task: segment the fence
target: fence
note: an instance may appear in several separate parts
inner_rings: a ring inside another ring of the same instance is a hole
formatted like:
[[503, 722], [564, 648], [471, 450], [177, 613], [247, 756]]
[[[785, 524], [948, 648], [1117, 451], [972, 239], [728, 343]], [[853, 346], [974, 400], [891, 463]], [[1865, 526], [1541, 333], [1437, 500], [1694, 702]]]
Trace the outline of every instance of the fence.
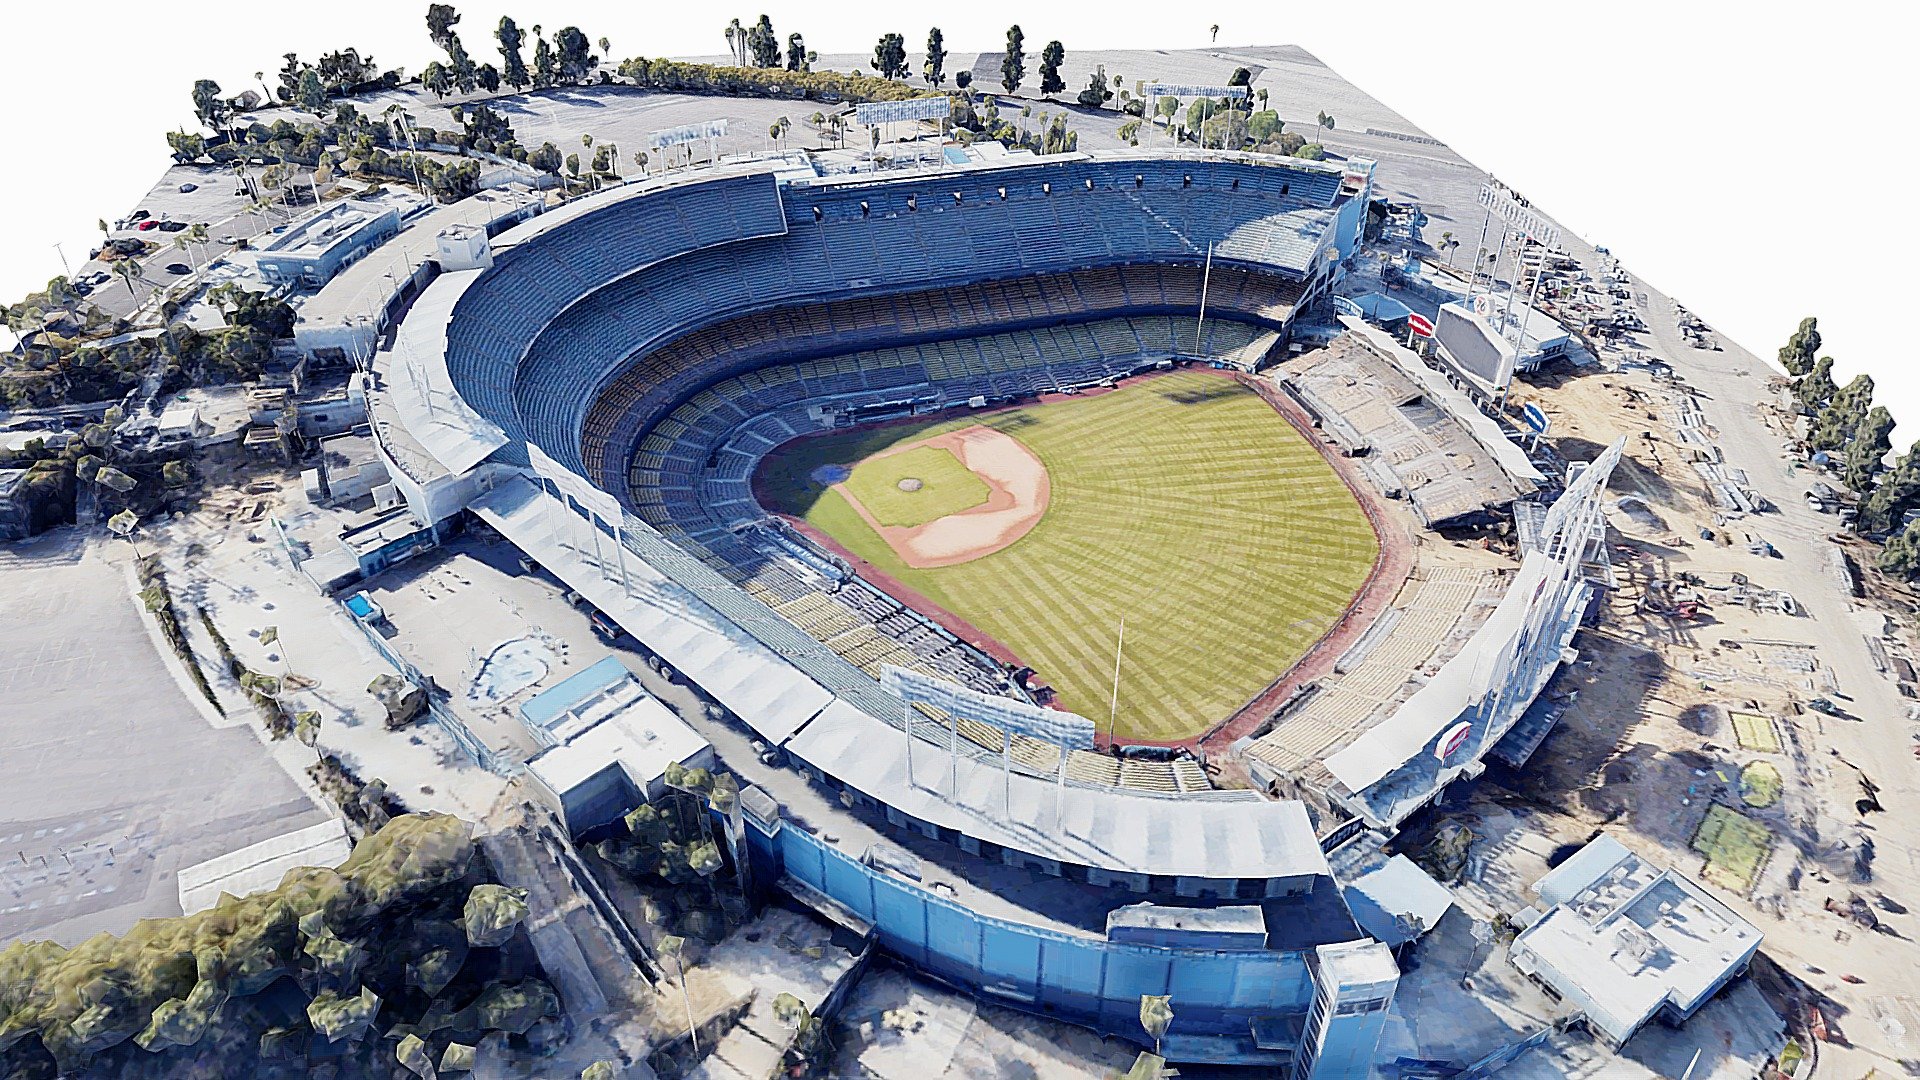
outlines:
[[781, 822], [770, 835], [755, 821], [751, 845], [782, 865], [787, 876], [824, 895], [870, 923], [882, 947], [924, 972], [1018, 1008], [1054, 1016], [1141, 1044], [1147, 1040], [1137, 1020], [1141, 995], [1172, 995], [1176, 1009], [1175, 1034], [1246, 1038], [1253, 1020], [1306, 1014], [1314, 989], [1303, 952], [1185, 949], [1128, 945], [989, 917], [863, 863], [792, 824]]

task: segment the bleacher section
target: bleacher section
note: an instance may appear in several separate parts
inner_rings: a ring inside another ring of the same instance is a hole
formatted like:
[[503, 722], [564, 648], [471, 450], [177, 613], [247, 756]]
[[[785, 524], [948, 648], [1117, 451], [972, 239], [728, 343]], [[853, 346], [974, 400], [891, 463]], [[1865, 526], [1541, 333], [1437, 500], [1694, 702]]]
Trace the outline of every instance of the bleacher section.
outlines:
[[[1078, 272], [925, 291], [879, 300], [866, 298], [777, 310], [721, 322], [687, 334], [636, 360], [612, 378], [588, 410], [579, 436], [587, 475], [614, 491], [634, 440], [701, 385], [768, 365], [868, 350], [867, 366], [922, 367], [930, 381], [1000, 374], [1095, 354], [1122, 356], [1139, 349], [1160, 355], [1211, 356], [1249, 369], [1265, 352], [1225, 336], [1195, 347], [1190, 316], [1184, 337], [1156, 327], [1150, 340], [1127, 336], [1125, 328], [1108, 322], [1105, 342], [1089, 337], [1093, 330], [1074, 324], [1119, 314], [1194, 313], [1198, 308], [1203, 272], [1197, 267], [1137, 266]], [[1208, 286], [1211, 336], [1232, 335], [1242, 318], [1264, 328], [1286, 325], [1300, 296], [1297, 283], [1244, 270], [1216, 268]], [[1029, 383], [1015, 378], [982, 379], [973, 391], [996, 401], [1052, 387], [1099, 381], [1067, 369]], [[1014, 358], [976, 355], [957, 339], [1031, 327], [1036, 334]], [[797, 398], [868, 388], [850, 377], [831, 380], [823, 374], [806, 387], [790, 385], [782, 392]], [[908, 346], [922, 347], [912, 356], [898, 354]]]
[[1385, 494], [1404, 496], [1429, 528], [1476, 523], [1511, 504], [1521, 493], [1491, 453], [1416, 384], [1358, 335], [1347, 334], [1302, 357], [1273, 381], [1307, 408], [1349, 454], [1362, 455], [1362, 469]]
[[[586, 408], [617, 369], [700, 326], [749, 314], [861, 296], [893, 307], [895, 293], [1104, 267], [1159, 265], [1197, 267], [1215, 244], [1214, 271], [1254, 270], [1293, 282], [1309, 300], [1326, 280], [1333, 208], [1339, 203], [1341, 169], [1310, 162], [1258, 158], [1168, 159], [1074, 156], [992, 168], [865, 178], [776, 181], [771, 171], [638, 185], [595, 207], [553, 213], [502, 236], [494, 266], [464, 293], [449, 327], [446, 356], [449, 373], [469, 403], [514, 439], [532, 440], [569, 468], [586, 473], [579, 446]], [[674, 384], [670, 393], [684, 394], [735, 370], [699, 370], [691, 385]], [[1019, 306], [983, 310], [982, 323], [1018, 317]], [[871, 347], [880, 341], [847, 341], [832, 351]], [[1269, 235], [1291, 235], [1300, 242], [1274, 243]], [[1314, 232], [1302, 213], [1327, 226]], [[937, 327], [941, 312], [922, 312]]]
[[1284, 774], [1297, 774], [1368, 728], [1378, 715], [1403, 697], [1403, 687], [1429, 673], [1448, 644], [1462, 640], [1502, 596], [1508, 572], [1468, 566], [1424, 566], [1403, 588], [1393, 607], [1337, 663], [1335, 672], [1298, 705], [1283, 714], [1270, 731], [1240, 746], [1242, 754], [1250, 761]]

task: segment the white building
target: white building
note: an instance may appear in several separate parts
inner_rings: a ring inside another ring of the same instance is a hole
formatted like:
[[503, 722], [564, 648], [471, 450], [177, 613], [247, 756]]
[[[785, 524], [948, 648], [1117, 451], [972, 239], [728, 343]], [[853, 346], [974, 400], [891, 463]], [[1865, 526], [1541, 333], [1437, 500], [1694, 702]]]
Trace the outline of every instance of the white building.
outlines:
[[1554, 995], [1583, 1012], [1590, 1031], [1616, 1048], [1657, 1015], [1671, 1023], [1681, 1023], [1745, 969], [1762, 941], [1761, 932], [1689, 879], [1646, 862], [1603, 833], [1534, 885], [1540, 904], [1520, 913], [1519, 921], [1529, 923], [1511, 945], [1510, 960]]
[[610, 656], [528, 700], [520, 709], [522, 720], [547, 748], [528, 761], [528, 774], [574, 834], [604, 825], [667, 793], [665, 777], [670, 765], [711, 769], [716, 761], [710, 744], [646, 690], [618, 658]]

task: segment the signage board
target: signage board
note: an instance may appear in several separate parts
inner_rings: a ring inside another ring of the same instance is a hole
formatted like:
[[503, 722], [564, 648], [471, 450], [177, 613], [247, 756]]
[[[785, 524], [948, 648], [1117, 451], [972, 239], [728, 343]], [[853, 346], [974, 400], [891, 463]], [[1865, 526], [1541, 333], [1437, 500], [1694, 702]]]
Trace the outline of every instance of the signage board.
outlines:
[[1479, 199], [1481, 205], [1533, 240], [1550, 247], [1558, 243], [1559, 230], [1545, 218], [1517, 199], [1504, 187], [1488, 184], [1481, 187]]
[[724, 118], [651, 132], [649, 137], [650, 147], [657, 149], [720, 138], [726, 136], [728, 121]]
[[1435, 746], [1434, 755], [1437, 760], [1444, 763], [1450, 756], [1458, 751], [1465, 745], [1474, 730], [1471, 722], [1463, 721], [1456, 724], [1444, 733]]
[[1245, 86], [1174, 84], [1152, 83], [1143, 88], [1146, 97], [1170, 96], [1184, 99], [1201, 98], [1228, 98], [1244, 100], [1249, 96], [1249, 89]]
[[951, 114], [951, 101], [945, 94], [899, 101], [866, 102], [855, 105], [855, 119], [858, 124], [865, 126], [887, 123], [948, 119]]
[[1409, 327], [1414, 334], [1424, 337], [1433, 337], [1435, 333], [1435, 324], [1426, 317], [1416, 312], [1408, 314], [1407, 319]]
[[1549, 430], [1550, 419], [1538, 405], [1530, 402], [1523, 405], [1522, 410], [1522, 418], [1526, 427], [1537, 434], [1543, 435]]

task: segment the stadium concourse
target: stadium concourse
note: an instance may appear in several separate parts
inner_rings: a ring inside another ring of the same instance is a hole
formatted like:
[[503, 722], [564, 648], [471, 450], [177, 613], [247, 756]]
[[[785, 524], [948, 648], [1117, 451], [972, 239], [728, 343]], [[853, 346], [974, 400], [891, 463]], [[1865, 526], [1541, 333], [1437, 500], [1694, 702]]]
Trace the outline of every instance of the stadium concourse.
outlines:
[[[1618, 448], [1591, 465], [1539, 519], [1516, 568], [1420, 555], [1411, 580], [1376, 582], [1399, 596], [1392, 617], [1339, 657], [1341, 670], [1233, 744], [1264, 788], [1219, 787], [1193, 757], [1097, 753], [1083, 723], [1038, 724], [1017, 674], [758, 509], [749, 480], [762, 457], [797, 435], [1108, 386], [1130, 376], [1196, 363], [1221, 368], [1304, 419], [1329, 458], [1366, 452], [1364, 501], [1388, 506], [1387, 527], [1413, 535], [1472, 502], [1478, 516], [1554, 492], [1498, 429], [1410, 355], [1358, 324], [1296, 384], [1274, 381], [1300, 312], [1329, 295], [1364, 239], [1372, 166], [1196, 151], [994, 156], [950, 146], [939, 164], [846, 175], [801, 152], [656, 176], [570, 203], [492, 237], [458, 236], [375, 367], [369, 412], [395, 484], [424, 528], [474, 514], [561, 578], [842, 808], [837, 820], [796, 820], [771, 790], [749, 786], [724, 824], [755, 888], [791, 894], [913, 966], [992, 999], [1140, 1042], [1139, 997], [1172, 993], [1178, 1006], [1164, 1049], [1175, 1061], [1271, 1064], [1308, 1078], [1362, 1076], [1394, 992], [1392, 954], [1353, 924], [1325, 852], [1364, 831], [1378, 836], [1523, 731], [1527, 705], [1560, 662], [1583, 607], [1599, 499]], [[888, 668], [955, 684], [940, 706], [907, 702], [876, 680]], [[1410, 667], [1433, 670], [1412, 694], [1361, 715], [1367, 689]], [[1343, 397], [1327, 363], [1359, 364], [1386, 402]], [[1220, 928], [1253, 922], [1263, 940], [1223, 946]], [[1470, 457], [1461, 479], [1421, 468]], [[1137, 918], [1142, 903], [1173, 917]]]

